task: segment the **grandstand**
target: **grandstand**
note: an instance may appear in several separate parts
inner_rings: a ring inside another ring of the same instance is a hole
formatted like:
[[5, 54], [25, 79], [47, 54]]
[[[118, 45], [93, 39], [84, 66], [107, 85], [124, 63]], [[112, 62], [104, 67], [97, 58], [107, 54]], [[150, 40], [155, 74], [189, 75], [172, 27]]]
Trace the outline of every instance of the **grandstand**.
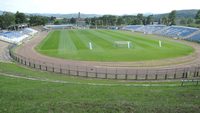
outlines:
[[71, 29], [75, 27], [74, 25], [68, 24], [65, 25], [65, 24], [61, 25], [47, 25], [42, 28], [47, 29]]
[[[200, 41], [200, 33], [196, 34], [194, 33], [199, 32], [199, 29], [197, 28], [188, 27], [180, 26], [173, 26], [157, 25], [144, 25], [146, 26], [140, 25], [129, 25], [124, 27], [121, 29], [126, 30], [132, 31], [143, 32], [145, 34], [155, 34], [168, 37], [175, 38], [189, 39], [195, 41]], [[194, 34], [196, 35], [191, 35]]]
[[35, 30], [30, 28], [26, 28], [22, 30], [23, 34], [31, 35], [32, 36], [38, 32], [38, 31]]
[[198, 28], [187, 27], [179, 26], [173, 26], [169, 27], [168, 29], [166, 29], [159, 33], [161, 35], [170, 37], [175, 38], [182, 38], [187, 36], [199, 30], [198, 29]]
[[0, 33], [0, 40], [6, 41], [6, 42], [18, 44], [19, 43], [26, 38], [27, 38], [34, 35], [36, 32], [37, 34], [37, 31], [33, 29], [29, 28], [24, 28], [26, 29], [23, 29], [19, 31], [7, 31]]
[[143, 25], [129, 25], [122, 28], [124, 30], [139, 31], [138, 29], [144, 27]]
[[139, 32], [144, 32], [146, 34], [155, 34], [156, 31], [160, 31], [161, 30], [165, 27], [167, 26], [164, 25], [150, 25], [143, 27], [139, 29], [141, 31]]
[[187, 40], [192, 41], [199, 42], [200, 44], [200, 30], [199, 33], [196, 34], [188, 38]]
[[[122, 27], [122, 30], [128, 30], [134, 32], [141, 32], [145, 34], [154, 34], [168, 37], [175, 38], [185, 39], [187, 40], [200, 42], [200, 30], [197, 28], [188, 27], [180, 26], [175, 26], [157, 25], [130, 25]], [[16, 44], [20, 42], [24, 39], [29, 37], [32, 36], [38, 32], [38, 31], [31, 28], [25, 28], [18, 31], [5, 31], [0, 33], [0, 40], [1, 40], [12, 43], [16, 43]], [[74, 26], [70, 25], [48, 25], [45, 27], [50, 28], [71, 28]]]

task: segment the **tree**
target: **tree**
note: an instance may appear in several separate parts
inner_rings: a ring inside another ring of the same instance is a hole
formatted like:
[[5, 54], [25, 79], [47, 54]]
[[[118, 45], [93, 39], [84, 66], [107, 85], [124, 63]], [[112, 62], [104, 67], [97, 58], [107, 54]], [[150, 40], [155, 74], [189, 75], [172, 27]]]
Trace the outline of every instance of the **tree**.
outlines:
[[[131, 15], [118, 16], [112, 15], [104, 15], [101, 17], [87, 18], [85, 19], [86, 23], [86, 24], [96, 26], [96, 25], [100, 26], [98, 25], [103, 26], [114, 26], [119, 25], [117, 26], [122, 25], [136, 25], [140, 24], [142, 25], [147, 23], [147, 18], [142, 15], [144, 14], [138, 14], [137, 16]], [[153, 18], [152, 20], [153, 17], [151, 17], [150, 21], [153, 22]]]
[[118, 25], [122, 25], [123, 23], [123, 18], [122, 17], [118, 17], [117, 20], [116, 24]]
[[194, 19], [190, 18], [187, 20], [187, 24], [191, 24], [194, 23]]
[[54, 23], [54, 22], [56, 19], [56, 17], [51, 16], [49, 19], [50, 23]]
[[168, 19], [165, 15], [162, 19], [162, 24], [167, 25], [168, 25]]
[[143, 18], [142, 23], [143, 25], [147, 25], [147, 18]]
[[153, 19], [153, 15], [149, 15], [147, 18], [146, 24], [152, 24], [154, 20]]
[[48, 22], [48, 21], [47, 17], [39, 16], [30, 16], [30, 18], [29, 22], [31, 26], [44, 25]]
[[90, 25], [90, 21], [91, 19], [90, 18], [86, 18], [85, 21], [86, 24], [89, 25]]
[[56, 20], [54, 21], [54, 25], [59, 25], [60, 23], [60, 21]]
[[13, 13], [7, 12], [3, 12], [3, 13], [0, 17], [0, 27], [3, 29], [5, 29], [9, 27], [10, 26], [15, 24], [15, 15]]
[[108, 16], [109, 24], [109, 25], [113, 26], [116, 25], [117, 19], [117, 17], [112, 15], [110, 15]]
[[200, 10], [199, 10], [196, 15], [195, 17], [196, 23], [196, 24], [200, 24]]
[[199, 10], [196, 15], [195, 18], [196, 19], [200, 19], [200, 10]]
[[18, 10], [15, 15], [15, 23], [17, 24], [21, 24], [26, 22], [26, 17], [24, 13], [20, 13]]
[[70, 21], [66, 18], [63, 18], [62, 23], [64, 24], [68, 24], [69, 22]]
[[141, 25], [143, 24], [143, 18], [144, 20], [143, 14], [137, 14], [137, 19], [136, 24]]
[[97, 18], [95, 17], [93, 18], [91, 18], [91, 25], [93, 25], [93, 26], [97, 24], [96, 21], [97, 23]]
[[76, 19], [72, 17], [70, 20], [71, 25], [72, 24], [75, 24], [76, 23]]
[[161, 17], [158, 21], [158, 24], [162, 24], [162, 20]]
[[183, 18], [180, 20], [180, 24], [182, 25], [186, 25], [187, 23], [187, 19]]
[[174, 9], [171, 13], [170, 12], [168, 16], [169, 22], [169, 24], [172, 25], [176, 25], [176, 11]]
[[3, 29], [3, 17], [4, 16], [0, 15], [0, 30]]
[[[106, 15], [104, 15], [98, 19], [102, 20], [102, 22], [103, 26], [107, 26], [108, 24], [108, 19]], [[91, 24], [91, 21], [90, 22]]]

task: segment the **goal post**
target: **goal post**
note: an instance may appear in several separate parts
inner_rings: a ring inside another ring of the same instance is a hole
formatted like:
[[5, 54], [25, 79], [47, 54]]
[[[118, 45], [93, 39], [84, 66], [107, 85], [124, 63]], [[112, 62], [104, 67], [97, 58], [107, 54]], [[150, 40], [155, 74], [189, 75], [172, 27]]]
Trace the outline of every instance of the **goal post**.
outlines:
[[160, 39], [159, 42], [159, 47], [162, 47], [162, 43]]
[[93, 48], [92, 43], [91, 42], [87, 43], [89, 44], [89, 49], [92, 50]]
[[114, 41], [114, 45], [115, 47], [126, 48], [131, 48], [131, 44], [132, 46], [131, 41]]

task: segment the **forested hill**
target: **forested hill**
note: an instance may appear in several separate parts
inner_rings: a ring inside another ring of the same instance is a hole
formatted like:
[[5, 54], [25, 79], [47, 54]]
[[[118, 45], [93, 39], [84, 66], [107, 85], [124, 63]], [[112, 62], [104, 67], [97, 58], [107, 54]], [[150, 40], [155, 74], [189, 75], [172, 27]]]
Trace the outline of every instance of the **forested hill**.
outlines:
[[3, 13], [3, 11], [0, 11], [0, 15], [4, 14]]
[[[64, 14], [53, 14], [43, 13], [45, 14], [39, 13], [35, 13], [31, 14], [26, 14], [29, 15], [37, 15], [51, 17], [51, 16], [59, 18], [73, 18], [71, 17], [76, 18], [78, 17], [78, 13]], [[88, 18], [99, 17], [102, 15], [92, 14], [82, 14], [81, 12], [81, 18]]]
[[[46, 13], [24, 13], [27, 15], [35, 15], [44, 16], [51, 17], [51, 16], [59, 18], [73, 18], [71, 17], [76, 18], [78, 17], [78, 13], [64, 14], [60, 14]], [[99, 17], [102, 15], [92, 14], [85, 14], [81, 13], [81, 18], [88, 18]], [[0, 15], [2, 15], [4, 11], [1, 11], [0, 9]], [[11, 12], [14, 13], [16, 12]]]
[[[176, 17], [179, 18], [194, 18], [198, 10], [177, 10], [176, 13]], [[154, 15], [155, 19], [158, 19], [168, 15], [168, 13], [164, 14], [160, 14]]]
[[[194, 18], [198, 10], [177, 10], [176, 15], [177, 13], [177, 18]], [[48, 16], [48, 17], [52, 16], [60, 18], [71, 18], [73, 17], [75, 18], [79, 15], [75, 13], [69, 14], [52, 14], [48, 13], [50, 14], [46, 13], [42, 14], [43, 13], [34, 13], [32, 14], [28, 13], [28, 15], [35, 15]], [[83, 18], [92, 17], [99, 17], [102, 15], [92, 14], [81, 14], [82, 19]], [[158, 19], [168, 15], [168, 13], [164, 13], [166, 14], [157, 14], [153, 16], [157, 19]], [[3, 12], [4, 11], [0, 11], [0, 16]]]

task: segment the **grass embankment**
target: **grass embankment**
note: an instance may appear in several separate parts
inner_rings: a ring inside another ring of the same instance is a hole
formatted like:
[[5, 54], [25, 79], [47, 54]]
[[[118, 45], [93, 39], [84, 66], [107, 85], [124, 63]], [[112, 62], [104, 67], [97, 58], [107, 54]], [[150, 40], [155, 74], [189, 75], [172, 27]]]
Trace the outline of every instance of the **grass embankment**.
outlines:
[[[8, 73], [12, 75], [17, 75], [22, 77], [37, 78], [36, 81], [10, 77], [0, 74], [0, 112], [5, 113], [70, 113], [80, 113], [84, 112], [91, 113], [100, 113], [104, 112], [111, 113], [123, 112], [128, 113], [132, 112], [137, 113], [172, 113], [176, 112], [183, 113], [198, 113], [200, 110], [200, 86], [188, 86], [182, 87], [178, 86], [179, 82], [169, 82], [167, 83], [163, 82], [159, 83], [143, 82], [140, 83], [109, 80], [88, 79], [69, 76], [55, 74], [28, 69], [12, 64], [0, 63], [0, 73]], [[177, 85], [172, 87], [170, 86], [157, 86], [155, 87], [151, 86], [147, 87], [137, 86], [138, 87], [124, 85], [126, 84], [172, 84]], [[74, 82], [72, 83], [59, 83], [39, 81], [45, 79], [52, 80]], [[118, 85], [97, 85], [99, 84], [120, 84]], [[92, 85], [86, 83], [96, 83]], [[83, 84], [76, 84], [81, 83]]]

